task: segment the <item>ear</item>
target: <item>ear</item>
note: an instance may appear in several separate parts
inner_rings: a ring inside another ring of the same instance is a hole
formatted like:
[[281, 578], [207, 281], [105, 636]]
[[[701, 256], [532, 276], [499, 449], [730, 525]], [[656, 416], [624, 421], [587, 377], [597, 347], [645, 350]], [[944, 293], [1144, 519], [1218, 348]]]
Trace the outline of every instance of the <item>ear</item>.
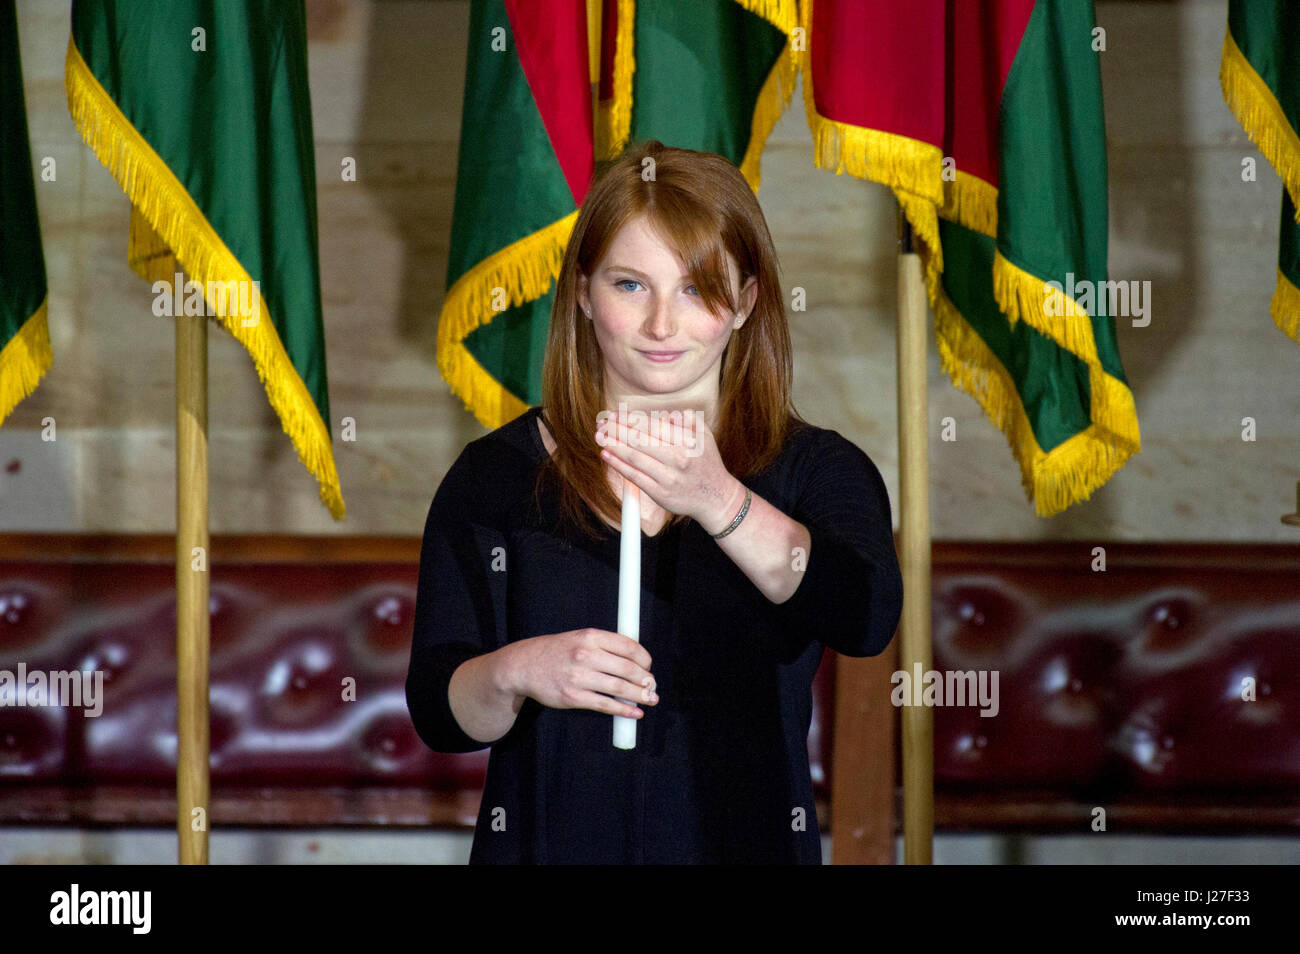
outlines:
[[753, 311], [758, 293], [756, 276], [751, 276], [745, 284], [740, 293], [741, 306], [740, 313], [742, 317], [747, 319]]
[[577, 283], [577, 298], [579, 307], [583, 313], [583, 317], [589, 316], [591, 308], [589, 294], [589, 281], [587, 276], [579, 271]]

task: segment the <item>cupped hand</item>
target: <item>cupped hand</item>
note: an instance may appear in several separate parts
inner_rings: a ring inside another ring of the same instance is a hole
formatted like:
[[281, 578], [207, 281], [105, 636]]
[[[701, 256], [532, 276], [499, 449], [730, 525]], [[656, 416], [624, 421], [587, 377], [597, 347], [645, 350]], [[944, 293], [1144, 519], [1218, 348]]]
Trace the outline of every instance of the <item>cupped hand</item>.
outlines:
[[603, 449], [601, 455], [622, 477], [632, 483], [668, 512], [690, 516], [709, 532], [719, 531], [736, 511], [735, 500], [743, 497], [744, 491], [739, 481], [726, 469], [713, 435], [701, 414], [695, 414], [691, 426], [642, 415], [637, 416], [646, 426], [632, 424], [628, 415], [613, 415], [597, 426], [596, 441]]
[[657, 704], [656, 683], [650, 671], [652, 660], [648, 651], [635, 640], [619, 633], [593, 628], [540, 636], [510, 643], [514, 690], [551, 708], [581, 708], [621, 716], [639, 718], [643, 713], [637, 706], [622, 699], [649, 705]]

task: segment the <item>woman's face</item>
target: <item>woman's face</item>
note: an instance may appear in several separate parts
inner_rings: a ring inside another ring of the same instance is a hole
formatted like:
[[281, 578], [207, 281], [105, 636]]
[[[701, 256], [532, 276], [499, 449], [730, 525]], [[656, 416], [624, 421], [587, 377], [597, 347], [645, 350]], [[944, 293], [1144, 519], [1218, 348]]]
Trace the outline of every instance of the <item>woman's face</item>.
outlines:
[[[683, 261], [656, 236], [642, 214], [628, 221], [615, 237], [591, 277], [579, 275], [578, 296], [580, 306], [591, 318], [604, 359], [606, 397], [650, 395], [680, 400], [682, 407], [711, 405], [717, 400], [721, 356], [735, 328], [736, 314], [711, 314], [686, 271]], [[742, 302], [740, 317], [747, 319], [757, 296], [756, 279], [751, 277], [737, 299]], [[733, 256], [727, 255], [728, 272], [733, 292], [737, 291], [740, 272]]]

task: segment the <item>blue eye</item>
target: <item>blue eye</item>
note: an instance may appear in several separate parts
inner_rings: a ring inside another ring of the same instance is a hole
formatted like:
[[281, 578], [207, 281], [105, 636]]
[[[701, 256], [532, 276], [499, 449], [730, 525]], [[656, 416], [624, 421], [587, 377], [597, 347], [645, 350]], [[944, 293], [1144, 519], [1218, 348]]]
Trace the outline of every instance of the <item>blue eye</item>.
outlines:
[[[620, 279], [622, 280], [617, 280], [613, 283], [615, 287], [621, 287], [626, 284], [641, 285], [639, 281], [631, 279]], [[695, 285], [688, 286], [688, 290], [694, 293], [698, 298], [699, 292]]]

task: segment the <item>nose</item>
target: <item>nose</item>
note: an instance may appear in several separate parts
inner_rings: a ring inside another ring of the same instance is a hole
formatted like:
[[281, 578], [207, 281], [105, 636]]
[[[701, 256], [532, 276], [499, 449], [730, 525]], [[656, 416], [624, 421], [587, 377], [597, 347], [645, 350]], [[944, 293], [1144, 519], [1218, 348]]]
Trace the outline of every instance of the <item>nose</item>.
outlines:
[[657, 340], [670, 339], [676, 332], [676, 321], [671, 300], [667, 298], [659, 298], [652, 304], [650, 312], [643, 326], [643, 330], [647, 337]]

